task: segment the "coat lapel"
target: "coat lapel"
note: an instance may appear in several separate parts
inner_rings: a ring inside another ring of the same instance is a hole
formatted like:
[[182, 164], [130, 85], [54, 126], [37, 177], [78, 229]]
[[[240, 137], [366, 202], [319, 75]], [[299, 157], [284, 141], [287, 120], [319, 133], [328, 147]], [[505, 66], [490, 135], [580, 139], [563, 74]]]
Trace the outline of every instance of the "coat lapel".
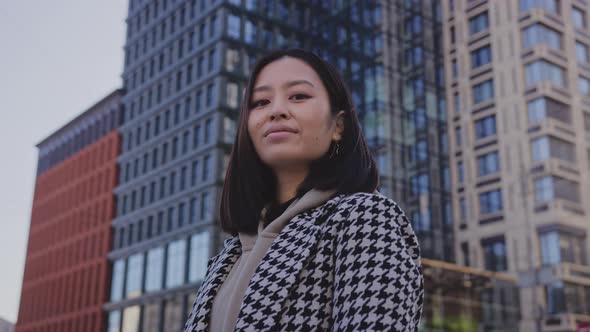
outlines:
[[236, 327], [236, 331], [271, 331], [280, 320], [283, 306], [288, 297], [291, 289], [295, 286], [301, 271], [306, 265], [311, 253], [316, 252], [322, 223], [344, 195], [340, 195], [333, 198], [321, 206], [296, 215], [279, 234], [264, 257], [254, 273], [244, 296]]
[[225, 240], [224, 244], [224, 248], [219, 255], [219, 257], [210, 268], [209, 277], [203, 281], [195, 301], [195, 308], [193, 308], [194, 317], [189, 317], [188, 323], [185, 328], [185, 332], [202, 331], [207, 331], [209, 326], [213, 301], [221, 284], [223, 283], [233, 266], [241, 254], [241, 249], [239, 240], [236, 236]]

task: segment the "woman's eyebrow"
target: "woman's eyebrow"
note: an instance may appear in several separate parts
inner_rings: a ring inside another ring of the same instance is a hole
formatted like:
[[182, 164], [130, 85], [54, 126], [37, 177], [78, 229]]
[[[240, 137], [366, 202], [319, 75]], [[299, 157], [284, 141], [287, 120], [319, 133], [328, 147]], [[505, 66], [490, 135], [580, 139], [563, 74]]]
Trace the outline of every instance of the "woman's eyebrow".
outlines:
[[[286, 88], [301, 84], [307, 84], [311, 86], [311, 87], [315, 87], [312, 83], [307, 80], [302, 79], [304, 80], [297, 80], [289, 81], [283, 84], [283, 88]], [[253, 89], [253, 92], [262, 91], [268, 91], [273, 89], [269, 86], [267, 85], [263, 85], [257, 87]]]

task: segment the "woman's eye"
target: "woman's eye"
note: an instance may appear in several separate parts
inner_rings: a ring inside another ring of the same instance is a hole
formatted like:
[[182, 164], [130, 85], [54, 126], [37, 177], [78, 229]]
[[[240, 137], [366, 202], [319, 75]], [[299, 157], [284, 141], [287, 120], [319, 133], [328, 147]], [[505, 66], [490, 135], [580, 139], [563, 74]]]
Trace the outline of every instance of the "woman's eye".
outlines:
[[305, 94], [296, 94], [291, 97], [292, 98], [298, 100], [302, 100], [310, 98], [310, 96]]
[[268, 101], [264, 99], [262, 99], [257, 101], [256, 101], [251, 104], [251, 108], [254, 108], [259, 107], [265, 105]]

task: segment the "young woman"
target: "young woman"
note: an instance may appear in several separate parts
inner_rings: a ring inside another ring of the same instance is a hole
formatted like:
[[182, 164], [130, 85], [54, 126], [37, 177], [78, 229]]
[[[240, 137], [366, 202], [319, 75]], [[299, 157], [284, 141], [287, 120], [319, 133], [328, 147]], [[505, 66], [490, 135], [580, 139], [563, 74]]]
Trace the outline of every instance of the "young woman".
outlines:
[[209, 261], [207, 270], [184, 331], [364, 331], [417, 331], [422, 310], [423, 286], [418, 243], [406, 216], [394, 201], [377, 193], [378, 171], [362, 135], [350, 95], [341, 76], [333, 67], [311, 52], [299, 49], [276, 51], [260, 59], [252, 70], [241, 107], [237, 135], [226, 174], [220, 208], [221, 228], [233, 236], [225, 240], [223, 250]]

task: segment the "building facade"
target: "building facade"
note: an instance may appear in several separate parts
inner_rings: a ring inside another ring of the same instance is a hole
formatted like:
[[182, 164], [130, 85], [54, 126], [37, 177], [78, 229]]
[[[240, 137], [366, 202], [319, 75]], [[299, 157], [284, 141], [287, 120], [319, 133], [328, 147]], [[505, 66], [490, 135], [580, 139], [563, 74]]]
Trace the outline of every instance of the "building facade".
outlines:
[[[113, 248], [109, 255], [113, 263], [112, 287], [109, 301], [103, 306], [109, 317], [108, 331], [179, 331], [186, 319], [210, 257], [217, 253], [226, 235], [217, 226], [218, 204], [229, 153], [235, 137], [237, 115], [249, 70], [257, 58], [272, 48], [300, 47], [312, 50], [336, 66], [348, 82], [363, 131], [381, 171], [381, 192], [397, 201], [411, 219], [420, 241], [424, 257], [453, 262], [455, 255], [447, 119], [447, 101], [444, 59], [442, 7], [440, 1], [333, 1], [209, 0], [189, 1], [159, 0], [148, 1], [130, 0], [123, 77], [126, 94], [123, 99], [125, 114], [120, 130], [122, 137], [122, 153], [118, 160], [120, 179], [115, 192], [117, 199]], [[471, 300], [486, 306], [501, 301], [502, 295], [492, 296], [487, 283], [465, 282], [458, 294], [472, 294]], [[435, 269], [438, 276], [448, 270], [449, 287], [460, 279], [460, 271], [441, 264]], [[423, 326], [436, 329], [443, 312], [428, 309], [431, 314]], [[439, 282], [436, 300], [447, 300]], [[471, 310], [457, 305], [456, 313]], [[512, 310], [515, 302], [504, 301]], [[489, 275], [481, 280], [497, 280]]]
[[471, 1], [447, 0], [443, 4], [444, 44], [447, 79], [446, 84], [449, 113], [450, 160], [453, 188], [457, 262], [463, 265], [506, 272], [518, 278], [522, 308], [521, 331], [572, 331], [590, 324], [590, 268], [589, 264], [590, 198], [590, 73], [588, 13], [590, 9], [587, 1], [567, 0]]
[[117, 130], [120, 112], [122, 91], [116, 90], [38, 144], [39, 156], [20, 305], [16, 331], [103, 331], [106, 327], [106, 316], [101, 306], [108, 300], [110, 288], [110, 263], [107, 258], [111, 243], [111, 224], [114, 208], [113, 190], [118, 178], [116, 160], [119, 150], [120, 139]]

